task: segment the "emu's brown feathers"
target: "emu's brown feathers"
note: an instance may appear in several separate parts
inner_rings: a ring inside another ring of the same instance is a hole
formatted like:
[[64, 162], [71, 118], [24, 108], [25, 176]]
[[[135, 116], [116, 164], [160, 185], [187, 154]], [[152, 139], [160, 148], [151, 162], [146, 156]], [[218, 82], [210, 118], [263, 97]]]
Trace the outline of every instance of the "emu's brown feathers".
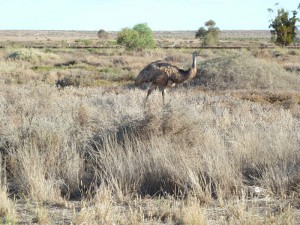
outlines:
[[183, 70], [171, 64], [164, 61], [159, 61], [153, 62], [148, 65], [140, 72], [135, 81], [135, 85], [140, 85], [144, 83], [152, 83], [145, 100], [144, 103], [145, 104], [148, 98], [148, 97], [155, 88], [158, 87], [162, 90], [163, 101], [164, 99], [164, 92], [165, 88], [174, 84], [178, 83], [182, 83], [195, 77], [197, 73], [196, 58], [199, 54], [194, 51], [193, 56], [192, 66], [187, 70]]

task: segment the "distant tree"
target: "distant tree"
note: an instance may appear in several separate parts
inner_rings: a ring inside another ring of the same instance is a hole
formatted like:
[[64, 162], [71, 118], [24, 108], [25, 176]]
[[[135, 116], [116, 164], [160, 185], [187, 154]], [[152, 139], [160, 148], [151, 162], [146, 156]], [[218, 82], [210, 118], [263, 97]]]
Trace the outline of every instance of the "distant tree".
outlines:
[[140, 51], [149, 48], [154, 48], [155, 46], [155, 42], [153, 36], [152, 30], [150, 29], [146, 23], [142, 23], [144, 24], [139, 24], [135, 25], [132, 29], [128, 28], [123, 28], [118, 34], [117, 39], [117, 43], [125, 46], [127, 50], [136, 50]]
[[206, 29], [204, 27], [200, 27], [196, 33], [195, 38], [198, 38], [203, 39], [204, 38], [206, 33]]
[[104, 40], [108, 38], [108, 34], [105, 30], [101, 29], [97, 32], [97, 37], [100, 39]]
[[202, 45], [205, 46], [210, 46], [217, 45], [219, 41], [220, 31], [218, 27], [215, 27], [216, 23], [214, 22], [216, 21], [210, 20], [204, 23], [207, 28], [203, 27], [200, 27], [196, 33], [195, 38], [200, 38], [202, 41]]
[[[271, 32], [270, 30], [272, 36], [272, 40], [277, 44], [281, 46], [287, 46], [294, 42], [296, 39], [297, 31], [296, 33], [297, 29], [296, 23], [300, 21], [297, 17], [297, 12], [296, 10], [292, 11], [292, 15], [290, 18], [289, 12], [282, 8], [277, 10], [277, 14], [274, 19], [272, 19], [268, 22], [270, 22], [269, 28], [272, 28]], [[268, 10], [270, 13], [274, 13], [273, 9], [269, 8]], [[300, 5], [299, 3], [298, 9], [300, 9]]]
[[210, 20], [206, 22], [205, 21], [205, 26], [210, 27], [214, 27], [216, 25], [215, 21], [211, 20]]

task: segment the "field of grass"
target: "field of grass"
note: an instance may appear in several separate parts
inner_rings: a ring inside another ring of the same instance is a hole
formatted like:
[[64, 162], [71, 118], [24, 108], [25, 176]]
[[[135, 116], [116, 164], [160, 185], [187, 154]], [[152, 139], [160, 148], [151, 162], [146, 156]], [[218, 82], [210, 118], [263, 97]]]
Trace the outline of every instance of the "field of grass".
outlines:
[[[85, 49], [51, 48], [37, 49], [9, 46], [0, 50], [0, 223], [7, 224], [222, 224], [298, 224], [300, 217], [300, 50], [282, 49], [202, 50], [198, 62], [198, 73], [195, 79], [167, 91], [164, 106], [160, 92], [156, 91], [150, 96], [145, 109], [143, 103], [147, 91], [133, 86], [133, 82], [140, 70], [150, 62], [162, 59], [183, 68], [188, 68], [192, 62], [191, 49], [157, 49], [141, 52], [127, 52], [122, 49]], [[57, 80], [64, 80], [68, 85], [64, 88], [58, 89], [55, 85]]]

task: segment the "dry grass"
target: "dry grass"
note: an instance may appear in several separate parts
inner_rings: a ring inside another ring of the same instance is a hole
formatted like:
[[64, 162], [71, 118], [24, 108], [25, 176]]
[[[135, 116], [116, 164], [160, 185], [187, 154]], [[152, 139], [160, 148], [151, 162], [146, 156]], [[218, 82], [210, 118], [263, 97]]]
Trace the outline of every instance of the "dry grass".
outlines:
[[[86, 50], [54, 49], [28, 50], [30, 57], [12, 57], [16, 52], [26, 55], [23, 49], [3, 49], [0, 55], [0, 86], [0, 127], [1, 179], [0, 210], [3, 223], [34, 223], [47, 224], [52, 223], [99, 224], [295, 224], [299, 218], [299, 206], [300, 114], [299, 75], [297, 70], [285, 70], [287, 63], [298, 65], [299, 54], [282, 51], [279, 56], [271, 50], [265, 52], [249, 51], [203, 51], [200, 59], [199, 76], [197, 80], [169, 91], [166, 95], [166, 104], [162, 105], [161, 93], [155, 92], [150, 96], [147, 107], [143, 109], [143, 101], [147, 92], [126, 86], [147, 63], [163, 58], [172, 63], [185, 68], [190, 67], [191, 55], [188, 50], [155, 50], [148, 52], [125, 52], [121, 50]], [[56, 79], [74, 78], [79, 83], [79, 87], [67, 87], [59, 91], [54, 85]], [[109, 87], [102, 87], [103, 82]]]
[[204, 61], [201, 65], [201, 69], [198, 74], [198, 78], [191, 82], [193, 83], [205, 85], [206, 88], [216, 90], [240, 89], [255, 90], [271, 89], [282, 90], [286, 90], [286, 89], [299, 91], [300, 77], [296, 72], [289, 72], [277, 63], [267, 61], [263, 59], [254, 57], [251, 52], [245, 51], [240, 51]]
[[0, 192], [0, 222], [9, 224], [10, 223], [14, 223], [16, 219], [15, 210], [13, 201], [9, 198], [7, 189], [3, 187], [1, 187]]
[[[142, 68], [149, 63], [158, 60], [163, 59], [180, 67], [187, 68], [191, 65], [191, 51], [170, 49], [166, 51], [156, 50], [145, 52], [134, 52], [128, 53], [123, 50], [99, 49], [83, 50], [61, 49], [21, 49], [5, 48], [0, 53], [0, 82], [7, 84], [25, 84], [35, 82], [42, 82], [47, 84], [54, 85], [57, 80], [63, 80], [69, 85], [85, 87], [112, 86], [124, 85], [132, 83], [134, 79]], [[197, 84], [201, 84], [210, 89], [291, 89], [298, 89], [299, 85], [299, 72], [298, 70], [300, 58], [299, 50], [286, 51], [282, 50], [253, 50], [249, 51], [243, 50], [239, 51], [233, 50], [203, 50], [199, 59], [200, 70], [198, 74]]]
[[[169, 93], [167, 99], [167, 103], [163, 108], [160, 93], [154, 93], [149, 100], [148, 108], [144, 111], [142, 104], [145, 93], [139, 90], [120, 90], [118, 95], [114, 92], [106, 92], [106, 88], [90, 89], [83, 89], [68, 88], [60, 92], [48, 85], [4, 86], [1, 90], [1, 126], [5, 128], [1, 130], [1, 147], [6, 149], [9, 173], [8, 180], [15, 188], [15, 194], [40, 202], [47, 202], [51, 204], [62, 204], [63, 198], [70, 199], [87, 198], [79, 213], [74, 215], [75, 223], [100, 221], [124, 224], [126, 220], [133, 224], [149, 221], [193, 223], [194, 219], [207, 221], [211, 218], [206, 215], [204, 206], [215, 201], [227, 207], [229, 199], [239, 198], [246, 199], [258, 195], [251, 187], [261, 187], [260, 197], [291, 199], [299, 194], [299, 134], [300, 120], [289, 111], [233, 98], [229, 96], [208, 94], [192, 89], [179, 89]], [[174, 207], [163, 201], [162, 206], [150, 205], [142, 210], [136, 205], [130, 205], [135, 196], [141, 196], [141, 206], [146, 196], [159, 196], [163, 199], [172, 195]], [[233, 219], [228, 219], [229, 223], [248, 221], [252, 212], [245, 208], [240, 213], [245, 214]], [[294, 217], [294, 209], [289, 212], [289, 217]], [[262, 219], [263, 215], [257, 212], [258, 220]], [[119, 219], [113, 220], [115, 215], [119, 215]], [[234, 212], [239, 209], [228, 208]], [[190, 200], [181, 202], [181, 198]], [[192, 196], [197, 200], [192, 203]]]

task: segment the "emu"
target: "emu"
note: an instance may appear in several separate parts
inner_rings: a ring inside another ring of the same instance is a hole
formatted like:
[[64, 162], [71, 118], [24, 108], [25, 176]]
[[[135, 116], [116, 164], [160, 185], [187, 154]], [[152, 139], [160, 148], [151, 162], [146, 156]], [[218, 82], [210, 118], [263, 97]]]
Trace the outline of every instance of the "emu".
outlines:
[[192, 52], [192, 66], [188, 70], [184, 70], [177, 67], [171, 64], [161, 60], [153, 62], [146, 66], [139, 74], [135, 80], [135, 85], [140, 85], [146, 83], [152, 83], [149, 89], [145, 100], [144, 101], [144, 108], [149, 96], [152, 92], [154, 90], [155, 90], [158, 86], [162, 93], [163, 103], [164, 105], [165, 96], [165, 89], [168, 87], [174, 86], [175, 84], [182, 83], [191, 79], [195, 77], [197, 73], [196, 57], [200, 55], [198, 52]]

